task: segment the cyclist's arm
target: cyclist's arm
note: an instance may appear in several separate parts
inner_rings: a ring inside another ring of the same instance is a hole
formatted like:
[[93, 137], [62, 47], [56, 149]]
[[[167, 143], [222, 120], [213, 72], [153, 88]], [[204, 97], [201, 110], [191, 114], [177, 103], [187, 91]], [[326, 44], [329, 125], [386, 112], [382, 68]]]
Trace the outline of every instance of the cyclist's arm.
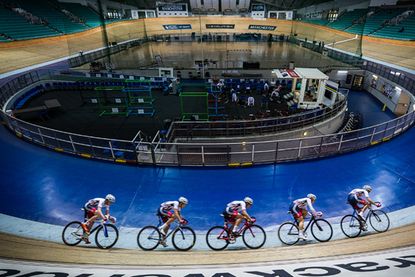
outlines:
[[[103, 219], [105, 219], [106, 218], [103, 213], [102, 210], [102, 208], [98, 206], [97, 211], [98, 215]], [[107, 211], [108, 213], [108, 210]]]
[[184, 220], [182, 219], [180, 211], [177, 209], [173, 209], [174, 211], [174, 213], [176, 217], [179, 221], [180, 221]]
[[252, 219], [246, 211], [247, 210], [242, 210], [241, 213], [245, 218], [246, 219], [249, 221], [252, 221]]
[[316, 212], [312, 204], [310, 199], [307, 198], [307, 204], [310, 209], [311, 213], [311, 214], [315, 215], [316, 213]]
[[376, 201], [375, 203], [370, 197], [368, 197], [366, 198], [369, 203], [373, 205], [376, 205]]

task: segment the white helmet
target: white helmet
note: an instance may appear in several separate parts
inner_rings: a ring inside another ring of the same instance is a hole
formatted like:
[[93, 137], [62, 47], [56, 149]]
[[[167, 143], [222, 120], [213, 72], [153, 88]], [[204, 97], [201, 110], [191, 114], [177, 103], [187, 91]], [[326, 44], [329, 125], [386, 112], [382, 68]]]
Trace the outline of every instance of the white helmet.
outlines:
[[244, 202], [252, 205], [253, 203], [253, 202], [252, 198], [248, 197], [245, 197], [244, 200]]
[[368, 192], [371, 192], [372, 191], [372, 187], [369, 185], [364, 185], [363, 188], [365, 190]]
[[178, 201], [181, 203], [186, 204], [188, 204], [188, 200], [184, 197], [180, 197]]
[[311, 193], [307, 195], [307, 199], [308, 198], [316, 200], [316, 195], [315, 195]]
[[116, 201], [115, 197], [111, 194], [107, 194], [105, 198], [105, 199], [111, 203], [114, 203]]

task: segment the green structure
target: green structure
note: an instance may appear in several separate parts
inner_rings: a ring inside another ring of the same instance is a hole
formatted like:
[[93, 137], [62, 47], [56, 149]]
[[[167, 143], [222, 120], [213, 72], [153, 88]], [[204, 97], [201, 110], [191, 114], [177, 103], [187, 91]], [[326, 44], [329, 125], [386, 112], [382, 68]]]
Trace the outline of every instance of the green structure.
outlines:
[[180, 98], [181, 116], [182, 120], [208, 120], [208, 92], [181, 92], [179, 96]]
[[[81, 98], [83, 102], [83, 105], [87, 105], [90, 107], [95, 107], [99, 112], [99, 116], [110, 115], [125, 115], [123, 116], [136, 115], [140, 116], [148, 115], [153, 116], [155, 113], [154, 100], [152, 93], [152, 89], [149, 85], [150, 81], [146, 80], [129, 81], [128, 83], [134, 82], [136, 86], [127, 86], [126, 81], [124, 86], [100, 86], [96, 87], [92, 90], [81, 91]], [[140, 87], [137, 83], [144, 84]]]
[[153, 116], [155, 112], [154, 106], [153, 104], [155, 100], [152, 95], [151, 87], [129, 87], [122, 90], [128, 95], [129, 103], [128, 108], [129, 114], [138, 115], [148, 115]]
[[128, 109], [129, 105], [129, 99], [128, 94], [123, 91], [124, 87], [122, 86], [110, 86], [106, 87], [104, 86], [100, 86], [93, 89], [101, 95], [99, 103], [100, 111], [100, 116], [107, 115], [122, 115], [129, 116], [129, 111]]

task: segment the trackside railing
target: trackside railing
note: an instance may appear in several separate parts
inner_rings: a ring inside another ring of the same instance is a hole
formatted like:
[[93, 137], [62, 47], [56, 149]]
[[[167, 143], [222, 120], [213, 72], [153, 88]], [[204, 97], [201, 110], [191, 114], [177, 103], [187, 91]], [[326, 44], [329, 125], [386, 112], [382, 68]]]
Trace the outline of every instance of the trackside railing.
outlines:
[[413, 111], [395, 119], [373, 126], [349, 132], [289, 139], [262, 141], [248, 141], [223, 143], [189, 142], [168, 142], [159, 132], [152, 142], [144, 142], [144, 137], [139, 131], [133, 140], [122, 140], [82, 135], [48, 128], [23, 121], [7, 113], [3, 108], [7, 101], [23, 88], [40, 81], [53, 79], [55, 72], [49, 71], [35, 71], [23, 75], [8, 82], [0, 88], [0, 103], [2, 108], [0, 116], [5, 125], [20, 138], [57, 151], [68, 153], [83, 157], [111, 161], [119, 163], [148, 164], [166, 166], [245, 166], [255, 164], [278, 163], [319, 158], [357, 150], [387, 141], [409, 129], [414, 123], [415, 115]]

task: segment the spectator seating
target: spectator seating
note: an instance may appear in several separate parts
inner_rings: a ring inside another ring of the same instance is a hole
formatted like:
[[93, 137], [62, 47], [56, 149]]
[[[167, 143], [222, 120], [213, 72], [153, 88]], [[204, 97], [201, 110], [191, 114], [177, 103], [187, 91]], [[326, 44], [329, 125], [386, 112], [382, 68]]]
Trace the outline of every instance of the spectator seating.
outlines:
[[359, 34], [368, 35], [376, 31], [382, 27], [387, 21], [397, 16], [403, 12], [403, 10], [399, 9], [395, 9], [391, 10], [389, 9], [387, 10], [381, 10], [367, 17], [364, 23], [362, 23], [356, 24], [345, 30], [348, 32]]
[[366, 9], [357, 9], [352, 11], [348, 11], [342, 14], [336, 21], [328, 23], [327, 26], [334, 29], [340, 30], [344, 30], [350, 27], [354, 24], [354, 22], [365, 16], [368, 10]]
[[403, 40], [415, 40], [415, 13], [414, 13], [408, 17], [400, 22], [399, 24], [395, 25], [388, 25], [370, 35], [376, 37], [389, 38]]
[[59, 4], [62, 8], [67, 10], [78, 17], [82, 20], [83, 20], [85, 24], [91, 27], [97, 27], [101, 25], [100, 16], [94, 11], [90, 8], [77, 3], [59, 3]]
[[21, 0], [20, 1], [22, 4], [22, 8], [28, 11], [34, 15], [39, 17], [47, 21], [51, 27], [55, 28], [61, 32], [67, 34], [83, 31], [89, 29], [87, 25], [77, 22], [72, 22], [70, 18], [60, 10], [58, 6], [54, 7], [51, 3], [55, 2], [43, 1]]
[[0, 19], [1, 17], [0, 26], [0, 34], [6, 35], [6, 36], [0, 36], [0, 41], [7, 41], [7, 36], [11, 38], [16, 40], [25, 39], [36, 38], [61, 35], [58, 32], [44, 25], [40, 24], [32, 24], [28, 22], [25, 18], [21, 16], [17, 13], [4, 7], [0, 6]]

